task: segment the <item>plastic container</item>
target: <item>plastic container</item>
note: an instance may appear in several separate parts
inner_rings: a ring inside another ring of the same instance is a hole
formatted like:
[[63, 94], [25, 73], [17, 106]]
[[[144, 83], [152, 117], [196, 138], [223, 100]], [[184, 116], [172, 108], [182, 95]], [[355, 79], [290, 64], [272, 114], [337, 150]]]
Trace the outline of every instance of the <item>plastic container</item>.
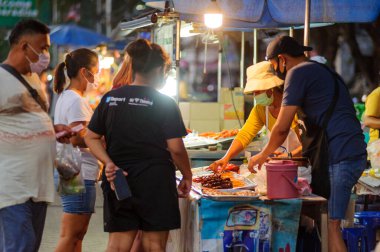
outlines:
[[278, 160], [276, 161], [271, 161], [265, 164], [267, 172], [267, 197], [270, 199], [278, 199], [299, 198], [299, 188], [297, 184], [297, 177], [298, 167], [296, 162], [284, 160]]
[[244, 157], [243, 164], [241, 164], [239, 170], [239, 174], [243, 176], [247, 176], [251, 174], [251, 173], [248, 169], [248, 160], [245, 158]]

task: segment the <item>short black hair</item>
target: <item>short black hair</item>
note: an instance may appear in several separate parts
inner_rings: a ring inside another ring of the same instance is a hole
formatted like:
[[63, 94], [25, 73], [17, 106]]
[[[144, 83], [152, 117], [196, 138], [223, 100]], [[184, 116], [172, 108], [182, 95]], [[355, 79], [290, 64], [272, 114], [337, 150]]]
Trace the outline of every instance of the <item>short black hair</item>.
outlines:
[[12, 30], [8, 40], [11, 46], [19, 42], [20, 38], [25, 35], [44, 34], [49, 34], [50, 30], [48, 26], [41, 22], [37, 20], [33, 19], [24, 19], [19, 22], [16, 25]]

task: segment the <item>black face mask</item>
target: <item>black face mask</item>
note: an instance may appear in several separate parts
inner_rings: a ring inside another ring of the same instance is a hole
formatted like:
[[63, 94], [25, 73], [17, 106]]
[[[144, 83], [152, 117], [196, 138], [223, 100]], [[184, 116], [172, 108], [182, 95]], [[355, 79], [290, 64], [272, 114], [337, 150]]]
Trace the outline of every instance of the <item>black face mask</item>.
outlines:
[[284, 72], [282, 72], [280, 71], [280, 67], [279, 58], [277, 58], [277, 68], [275, 70], [275, 75], [279, 78], [283, 80], [285, 80], [287, 71], [286, 68], [286, 66], [284, 66]]

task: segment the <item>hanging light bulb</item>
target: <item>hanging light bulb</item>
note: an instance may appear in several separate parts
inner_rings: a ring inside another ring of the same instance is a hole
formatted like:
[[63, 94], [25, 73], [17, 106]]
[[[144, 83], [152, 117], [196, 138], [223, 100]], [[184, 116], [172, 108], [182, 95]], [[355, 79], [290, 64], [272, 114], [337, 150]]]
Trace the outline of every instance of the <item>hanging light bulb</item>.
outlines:
[[208, 7], [205, 14], [204, 15], [204, 22], [206, 26], [207, 27], [213, 29], [221, 27], [223, 22], [223, 15], [221, 11], [221, 10], [216, 2], [216, 0], [211, 0], [211, 2]]

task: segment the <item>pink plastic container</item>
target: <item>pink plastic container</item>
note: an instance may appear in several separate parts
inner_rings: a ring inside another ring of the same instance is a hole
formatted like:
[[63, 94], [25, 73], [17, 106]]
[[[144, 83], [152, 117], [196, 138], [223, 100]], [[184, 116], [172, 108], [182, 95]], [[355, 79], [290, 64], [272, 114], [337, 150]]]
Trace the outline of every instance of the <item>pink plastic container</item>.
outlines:
[[279, 160], [277, 161], [271, 161], [265, 164], [267, 172], [267, 197], [270, 199], [276, 199], [299, 198], [299, 188], [297, 185], [297, 175], [298, 167], [296, 162], [284, 160]]

